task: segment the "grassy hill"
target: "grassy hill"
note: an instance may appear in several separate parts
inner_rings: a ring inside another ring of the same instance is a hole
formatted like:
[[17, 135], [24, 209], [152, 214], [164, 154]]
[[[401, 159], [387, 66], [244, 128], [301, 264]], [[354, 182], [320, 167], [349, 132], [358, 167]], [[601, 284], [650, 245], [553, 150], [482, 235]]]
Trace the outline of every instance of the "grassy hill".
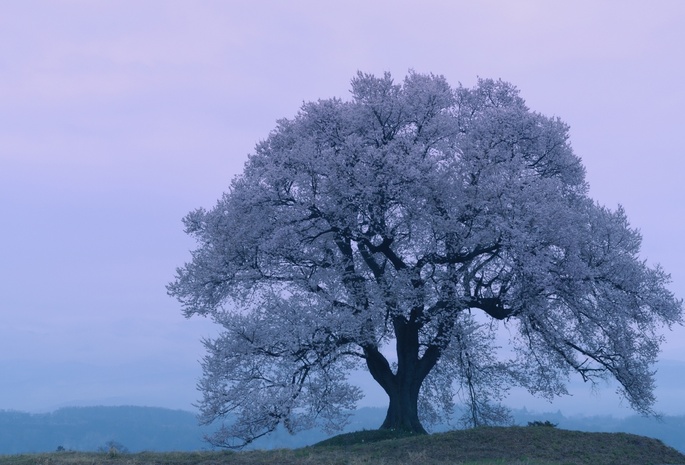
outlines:
[[310, 447], [265, 451], [227, 452], [182, 452], [121, 454], [114, 451], [99, 453], [61, 452], [46, 454], [0, 456], [0, 465], [30, 465], [39, 464], [62, 465], [181, 465], [264, 465], [268, 464], [351, 465], [371, 464], [378, 465], [456, 465], [630, 465], [685, 464], [685, 456], [655, 439], [624, 433], [589, 433], [537, 426], [532, 427], [482, 428], [419, 436], [388, 438], [387, 432], [371, 431], [344, 434]]

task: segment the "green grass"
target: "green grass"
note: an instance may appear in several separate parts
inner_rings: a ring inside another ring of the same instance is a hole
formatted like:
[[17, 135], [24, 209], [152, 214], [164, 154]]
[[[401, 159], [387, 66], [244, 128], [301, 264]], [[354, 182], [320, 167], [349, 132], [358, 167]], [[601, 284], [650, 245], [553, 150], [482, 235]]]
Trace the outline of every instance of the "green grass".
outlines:
[[296, 465], [539, 465], [628, 465], [685, 464], [685, 456], [655, 439], [624, 433], [589, 433], [539, 427], [509, 427], [505, 428], [481, 428], [428, 435], [399, 435], [386, 431], [365, 431], [340, 435], [312, 446], [293, 450], [230, 452], [195, 452], [119, 454], [63, 452], [6, 456], [0, 456], [0, 465], [263, 465], [267, 464]]

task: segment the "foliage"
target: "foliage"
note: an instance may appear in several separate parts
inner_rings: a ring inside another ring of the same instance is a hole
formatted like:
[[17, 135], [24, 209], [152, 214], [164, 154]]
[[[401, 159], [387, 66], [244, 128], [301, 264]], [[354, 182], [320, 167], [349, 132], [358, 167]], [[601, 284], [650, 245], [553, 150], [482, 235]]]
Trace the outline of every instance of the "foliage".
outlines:
[[537, 421], [528, 422], [528, 426], [531, 427], [549, 427], [553, 428], [557, 427], [557, 424], [553, 423], [548, 420], [544, 421], [544, 422], [535, 420]]
[[106, 453], [111, 457], [115, 457], [121, 454], [129, 454], [129, 449], [122, 444], [116, 441], [108, 440], [103, 447], [98, 448], [99, 452]]
[[[666, 288], [670, 276], [638, 259], [641, 237], [629, 224], [625, 212], [599, 206], [588, 197], [583, 167], [568, 143], [568, 128], [562, 121], [531, 112], [511, 84], [481, 79], [474, 88], [451, 88], [443, 77], [410, 73], [400, 85], [387, 74], [380, 78], [360, 73], [352, 82], [352, 101], [332, 99], [304, 104], [295, 118], [281, 120], [267, 139], [258, 144], [243, 170], [213, 209], [192, 211], [184, 220], [187, 231], [199, 244], [167, 290], [181, 302], [185, 315], [211, 316], [225, 330], [218, 338], [204, 341], [208, 353], [203, 362], [201, 417], [206, 424], [230, 415], [237, 420], [224, 425], [209, 439], [214, 445], [241, 446], [283, 424], [291, 433], [314, 426], [337, 429], [362, 393], [345, 378], [351, 370], [364, 366], [390, 397], [384, 428], [424, 432], [420, 419], [428, 423], [452, 412], [455, 396], [469, 407], [462, 421], [473, 426], [511, 421], [500, 402], [511, 385], [518, 385], [547, 398], [564, 394], [567, 377], [574, 372], [590, 383], [613, 376], [633, 409], [648, 414], [654, 402], [653, 366], [662, 340], [662, 327], [681, 322], [682, 304]], [[501, 331], [509, 336], [509, 352], [502, 351]]]

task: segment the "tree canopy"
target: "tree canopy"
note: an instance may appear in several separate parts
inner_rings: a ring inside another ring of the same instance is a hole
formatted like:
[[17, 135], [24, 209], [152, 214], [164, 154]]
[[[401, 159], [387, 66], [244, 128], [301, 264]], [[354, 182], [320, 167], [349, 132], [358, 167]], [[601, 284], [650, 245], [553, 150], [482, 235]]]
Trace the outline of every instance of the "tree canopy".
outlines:
[[574, 373], [591, 382], [614, 377], [633, 409], [650, 414], [655, 400], [653, 370], [665, 328], [682, 321], [682, 303], [667, 288], [669, 275], [639, 259], [641, 239], [621, 208], [610, 210], [589, 199], [584, 166], [571, 149], [566, 123], [529, 110], [515, 87], [502, 81], [480, 80], [474, 88], [451, 87], [443, 77], [410, 72], [399, 85], [388, 73], [381, 77], [359, 73], [352, 81], [352, 98], [321, 100], [304, 104], [295, 118], [283, 119], [248, 159], [242, 172], [212, 210], [197, 209], [184, 218], [186, 230], [199, 245], [167, 290], [181, 302], [185, 316], [208, 315], [224, 328], [220, 337], [204, 341], [201, 417], [207, 423], [224, 418], [224, 426], [209, 440], [218, 446], [242, 445], [283, 425], [293, 432], [319, 424], [334, 430], [363, 393], [347, 379], [352, 370], [366, 368], [389, 396], [388, 414], [382, 427], [424, 432], [423, 425], [453, 411], [455, 401], [467, 405], [463, 420], [471, 425], [494, 424], [508, 418], [501, 402], [510, 386], [520, 386], [547, 398], [565, 394], [567, 379]]

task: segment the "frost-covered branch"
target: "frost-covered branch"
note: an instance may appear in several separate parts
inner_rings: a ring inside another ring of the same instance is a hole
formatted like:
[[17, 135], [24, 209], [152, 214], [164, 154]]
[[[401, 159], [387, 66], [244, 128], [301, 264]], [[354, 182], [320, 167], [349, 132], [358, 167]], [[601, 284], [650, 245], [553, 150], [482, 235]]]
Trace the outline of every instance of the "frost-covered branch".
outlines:
[[[501, 81], [481, 80], [473, 88], [451, 87], [442, 76], [411, 73], [399, 84], [387, 73], [380, 77], [359, 73], [352, 81], [352, 100], [328, 99], [304, 104], [296, 117], [280, 120], [276, 128], [261, 142], [214, 209], [192, 211], [183, 223], [198, 245], [167, 290], [180, 301], [184, 315], [211, 316], [224, 331], [206, 344], [200, 406], [204, 423], [224, 422], [210, 441], [221, 446], [242, 446], [282, 425], [294, 432], [316, 425], [338, 427], [361, 394], [345, 377], [352, 369], [366, 368], [389, 396], [389, 408], [383, 427], [425, 432], [421, 422], [451, 412], [457, 399], [468, 405], [466, 422], [473, 425], [507, 421], [501, 402], [510, 386], [518, 385], [547, 398], [565, 394], [567, 378], [575, 374], [592, 383], [609, 376], [619, 381], [620, 391], [637, 411], [649, 413], [654, 403], [653, 365], [657, 360], [663, 329], [682, 322], [682, 302], [667, 289], [671, 278], [659, 266], [651, 267], [639, 258], [641, 236], [630, 225], [622, 208], [612, 211], [591, 201], [581, 159], [572, 152], [564, 122], [530, 111], [514, 86]], [[500, 359], [498, 324], [511, 330], [512, 361]]]

